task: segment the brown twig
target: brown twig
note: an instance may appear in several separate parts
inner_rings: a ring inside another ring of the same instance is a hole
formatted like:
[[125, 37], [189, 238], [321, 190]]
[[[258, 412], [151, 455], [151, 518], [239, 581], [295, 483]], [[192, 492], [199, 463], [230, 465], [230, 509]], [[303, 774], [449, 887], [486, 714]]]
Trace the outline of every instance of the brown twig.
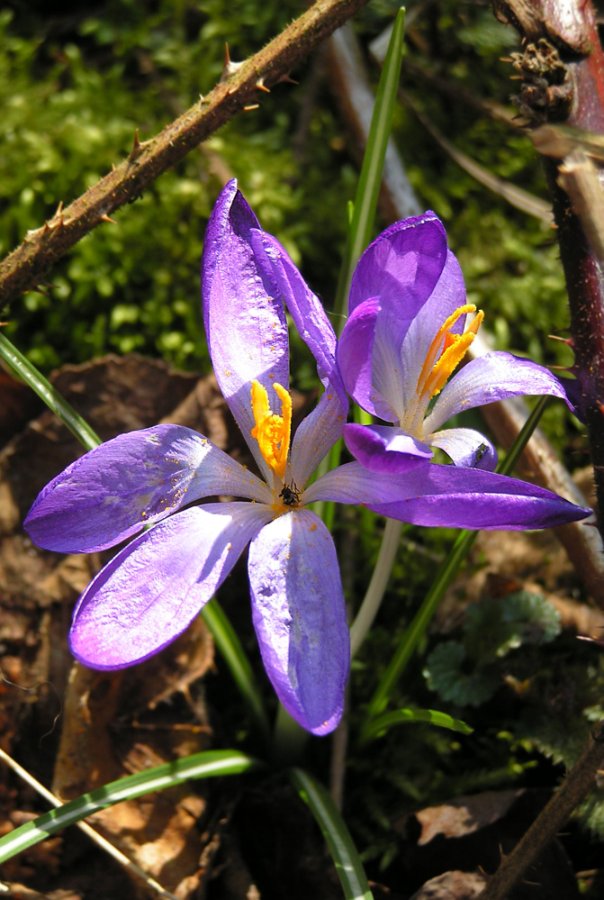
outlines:
[[290, 71], [316, 46], [362, 7], [368, 0], [319, 0], [260, 51], [237, 67], [204, 98], [164, 128], [160, 134], [148, 141], [141, 142], [137, 131], [128, 158], [67, 207], [61, 202], [54, 216], [41, 227], [29, 233], [21, 245], [0, 263], [0, 306], [22, 292], [35, 288], [55, 261], [62, 256], [78, 241], [122, 206], [135, 198], [163, 172], [176, 164], [190, 151], [240, 111], [251, 108], [263, 90], [288, 77]]
[[[520, 100], [524, 115], [537, 124], [560, 122], [575, 129], [600, 135], [604, 134], [604, 56], [599, 40], [594, 9], [590, 0], [562, 5], [554, 0], [493, 0], [497, 15], [512, 24], [520, 33], [524, 52], [513, 55], [514, 66], [522, 76]], [[547, 156], [544, 162], [552, 196], [562, 262], [567, 284], [571, 321], [572, 346], [575, 353], [574, 372], [577, 378], [579, 407], [587, 425], [596, 489], [599, 529], [604, 535], [604, 284], [598, 259], [584, 226], [585, 209], [580, 213], [573, 200], [559, 182], [563, 161]]]
[[574, 211], [578, 217], [600, 267], [604, 264], [604, 193], [597, 168], [588, 156], [581, 150], [574, 150], [565, 157], [559, 169], [558, 183], [569, 197]]
[[507, 900], [513, 887], [548, 844], [562, 828], [575, 808], [583, 801], [593, 787], [597, 773], [604, 763], [604, 724], [600, 722], [579, 759], [567, 774], [564, 782], [533, 823], [510, 855], [504, 858], [497, 871], [480, 895], [481, 900]]

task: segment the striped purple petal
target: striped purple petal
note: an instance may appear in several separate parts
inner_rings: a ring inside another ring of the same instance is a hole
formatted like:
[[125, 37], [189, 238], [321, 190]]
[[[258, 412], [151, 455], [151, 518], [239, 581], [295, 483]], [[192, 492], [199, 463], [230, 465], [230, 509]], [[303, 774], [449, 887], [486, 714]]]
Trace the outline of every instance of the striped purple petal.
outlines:
[[335, 363], [336, 335], [320, 301], [310, 289], [284, 248], [272, 235], [262, 231], [252, 231], [252, 243], [258, 264], [263, 269], [267, 283], [272, 283], [275, 296], [279, 296], [288, 308], [299, 335], [309, 348], [316, 360], [319, 377], [325, 388], [329, 383], [344, 395], [343, 389], [334, 373]]
[[89, 585], [75, 609], [70, 636], [71, 649], [77, 660], [90, 667], [100, 669], [119, 669], [144, 660], [170, 643], [187, 628], [229, 573], [248, 543], [271, 517], [271, 510], [261, 504], [241, 503], [215, 503], [184, 510], [137, 538], [111, 560]]
[[52, 480], [39, 494], [23, 524], [35, 543], [47, 549], [65, 553], [99, 551], [125, 540], [146, 526], [162, 519], [194, 500], [222, 494], [244, 497], [270, 503], [270, 493], [264, 483], [200, 434], [182, 426], [159, 425], [150, 428], [121, 435], [99, 446], [78, 459]]

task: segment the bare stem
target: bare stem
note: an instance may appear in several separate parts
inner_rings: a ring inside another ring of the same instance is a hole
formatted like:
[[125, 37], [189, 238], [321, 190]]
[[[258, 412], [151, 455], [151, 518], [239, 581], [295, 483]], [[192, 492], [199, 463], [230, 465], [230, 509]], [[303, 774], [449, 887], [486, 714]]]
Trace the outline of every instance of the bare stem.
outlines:
[[604, 723], [600, 722], [576, 764], [569, 770], [563, 783], [541, 812], [509, 856], [504, 858], [499, 868], [480, 896], [481, 900], [506, 900], [510, 895], [512, 888], [564, 825], [573, 811], [585, 798], [593, 786], [597, 772], [604, 762]]
[[208, 94], [149, 141], [140, 142], [137, 133], [128, 158], [67, 207], [60, 205], [53, 218], [38, 229], [29, 233], [23, 242], [0, 265], [0, 306], [24, 291], [35, 288], [56, 260], [63, 256], [73, 245], [122, 206], [135, 198], [166, 170], [175, 165], [189, 152], [236, 114], [258, 99], [261, 91], [288, 77], [289, 73], [310, 51], [360, 9], [368, 0], [319, 0], [260, 51], [243, 63]]

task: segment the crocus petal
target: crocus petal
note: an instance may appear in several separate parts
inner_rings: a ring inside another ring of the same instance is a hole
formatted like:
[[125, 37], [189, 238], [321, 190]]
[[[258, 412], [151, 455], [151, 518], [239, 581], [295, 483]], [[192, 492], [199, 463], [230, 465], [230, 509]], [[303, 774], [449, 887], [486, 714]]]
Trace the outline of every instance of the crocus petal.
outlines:
[[275, 295], [281, 297], [287, 306], [299, 335], [309, 348], [316, 360], [319, 377], [325, 387], [331, 382], [332, 386], [343, 393], [343, 389], [336, 380], [337, 376], [334, 375], [336, 338], [333, 328], [320, 301], [307, 285], [302, 276], [282, 245], [271, 235], [263, 231], [251, 231], [251, 238], [258, 265], [263, 268], [266, 281], [272, 283]]
[[494, 352], [473, 360], [463, 367], [449, 382], [438, 397], [431, 413], [425, 421], [424, 426], [426, 433], [437, 431], [444, 422], [454, 415], [465, 410], [515, 396], [548, 394], [562, 399], [568, 402], [564, 388], [557, 378], [547, 369], [529, 360], [518, 358], [506, 352]]
[[371, 471], [356, 461], [344, 464], [328, 472], [319, 478], [304, 491], [304, 502], [308, 504], [318, 501], [332, 501], [347, 504], [372, 505], [392, 502], [393, 498], [406, 498], [407, 494], [400, 486], [405, 484], [407, 476], [395, 479], [391, 474]]
[[362, 254], [352, 277], [349, 301], [349, 312], [353, 311], [358, 304], [371, 297], [378, 297], [384, 307], [399, 306], [401, 295], [407, 298], [406, 316], [409, 321], [433, 291], [445, 264], [447, 255], [446, 233], [441, 222], [433, 212], [429, 211], [422, 215], [405, 219], [395, 223], [379, 235]]
[[430, 463], [420, 466], [397, 478], [390, 475], [371, 472], [356, 462], [352, 462], [331, 470], [305, 491], [305, 501], [328, 500], [352, 504], [362, 504], [385, 516], [423, 526], [443, 526], [476, 529], [495, 529], [518, 530], [550, 527], [581, 519], [591, 514], [591, 510], [577, 506], [542, 488], [516, 479], [479, 470]]
[[431, 435], [430, 440], [431, 445], [435, 446], [444, 451], [457, 466], [474, 467], [489, 471], [493, 471], [496, 467], [498, 458], [496, 450], [490, 441], [479, 432], [472, 429], [462, 428], [449, 428]]
[[139, 537], [117, 555], [95, 578], [82, 596], [75, 610], [70, 637], [71, 648], [76, 659], [90, 667], [100, 669], [119, 669], [141, 661], [156, 653], [185, 630], [229, 573], [249, 541], [271, 517], [270, 508], [259, 504], [243, 503], [215, 503], [184, 510]]
[[275, 381], [287, 389], [289, 382], [288, 336], [284, 308], [280, 298], [273, 296], [271, 285], [266, 281], [251, 242], [251, 231], [260, 227], [257, 219], [239, 191], [234, 180], [223, 189], [214, 207], [206, 232], [202, 265], [202, 292], [205, 329], [216, 378], [230, 408], [262, 471], [268, 476], [270, 471], [260, 453], [257, 443], [250, 434], [254, 424], [250, 400], [250, 383], [257, 379], [268, 390], [271, 400], [275, 394], [270, 387]]
[[393, 502], [370, 506], [374, 511], [391, 518], [423, 526], [442, 526], [475, 530], [518, 530], [548, 528], [585, 518], [592, 511], [572, 504], [546, 489], [512, 478], [477, 469], [431, 464], [413, 470], [405, 477], [408, 500], [395, 500], [394, 495], [402, 485], [397, 485], [393, 492]]
[[400, 386], [402, 379], [400, 359], [400, 345], [394, 341], [382, 338], [374, 352], [375, 336], [381, 308], [377, 299], [368, 299], [356, 307], [349, 317], [338, 342], [337, 355], [338, 365], [347, 391], [362, 408], [385, 421], [398, 423], [403, 413]]
[[270, 503], [270, 492], [265, 484], [200, 434], [182, 426], [160, 425], [154, 427], [121, 435], [92, 450], [74, 462], [43, 489], [34, 503], [24, 524], [33, 541], [44, 548], [60, 552], [93, 552], [112, 546], [196, 499], [223, 494], [245, 497]]
[[309, 510], [297, 510], [281, 516], [261, 530], [250, 546], [248, 568], [251, 588], [253, 621], [266, 671], [283, 706], [306, 729], [317, 735], [327, 734], [336, 727], [343, 712], [345, 688], [349, 670], [350, 652], [344, 600], [335, 548], [330, 533], [320, 519]]
[[346, 419], [348, 405], [340, 393], [328, 384], [318, 404], [302, 421], [297, 427], [292, 444], [290, 455], [289, 477], [302, 488], [317, 466], [341, 436]]
[[374, 472], [397, 474], [403, 473], [418, 465], [425, 464], [433, 455], [429, 446], [398, 428], [390, 426], [371, 425], [367, 426], [350, 423], [344, 427], [344, 437], [346, 445], [351, 454], [365, 467]]

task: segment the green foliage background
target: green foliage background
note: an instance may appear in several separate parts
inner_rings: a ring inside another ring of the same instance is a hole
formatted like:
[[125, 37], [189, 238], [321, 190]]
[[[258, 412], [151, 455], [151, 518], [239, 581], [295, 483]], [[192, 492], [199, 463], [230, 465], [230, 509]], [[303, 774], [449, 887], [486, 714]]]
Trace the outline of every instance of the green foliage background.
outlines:
[[[135, 350], [160, 356], [180, 366], [197, 368], [207, 363], [199, 326], [198, 269], [204, 226], [221, 178], [235, 174], [265, 227], [280, 237], [328, 305], [333, 294], [346, 220], [346, 204], [354, 190], [355, 162], [349, 154], [350, 140], [327, 87], [328, 76], [318, 55], [295, 73], [300, 86], [280, 85], [262, 99], [261, 110], [238, 117], [173, 172], [164, 174], [137, 202], [117, 213], [118, 225], [98, 228], [53, 270], [50, 284], [15, 301], [3, 315], [10, 320], [9, 333], [42, 369], [112, 351], [123, 353]], [[225, 41], [235, 61], [254, 52], [304, 7], [296, 0], [219, 2], [110, 0], [88, 9], [66, 2], [63, 14], [46, 15], [42, 4], [0, 14], [0, 103], [4, 113], [0, 136], [0, 253], [4, 254], [53, 213], [60, 200], [67, 204], [126, 155], [137, 127], [143, 140], [213, 87], [221, 74]], [[571, 361], [567, 351], [543, 340], [547, 332], [564, 332], [567, 322], [564, 290], [552, 232], [486, 192], [442, 152], [409, 111], [400, 108], [396, 136], [421, 204], [435, 209], [445, 220], [467, 277], [469, 298], [486, 308], [488, 326], [499, 344], [549, 362]], [[413, 22], [408, 30], [409, 58], [475, 92], [478, 69], [483, 97], [507, 102], [509, 68], [498, 59], [515, 45], [514, 33], [495, 22], [487, 4], [443, 2]], [[453, 104], [421, 79], [405, 76], [415, 103], [456, 146], [488, 168], [543, 195], [544, 185], [533, 150], [525, 137], [482, 116], [465, 103]], [[391, 19], [397, 4], [383, 0], [369, 5], [356, 24], [364, 42], [379, 34]]]

